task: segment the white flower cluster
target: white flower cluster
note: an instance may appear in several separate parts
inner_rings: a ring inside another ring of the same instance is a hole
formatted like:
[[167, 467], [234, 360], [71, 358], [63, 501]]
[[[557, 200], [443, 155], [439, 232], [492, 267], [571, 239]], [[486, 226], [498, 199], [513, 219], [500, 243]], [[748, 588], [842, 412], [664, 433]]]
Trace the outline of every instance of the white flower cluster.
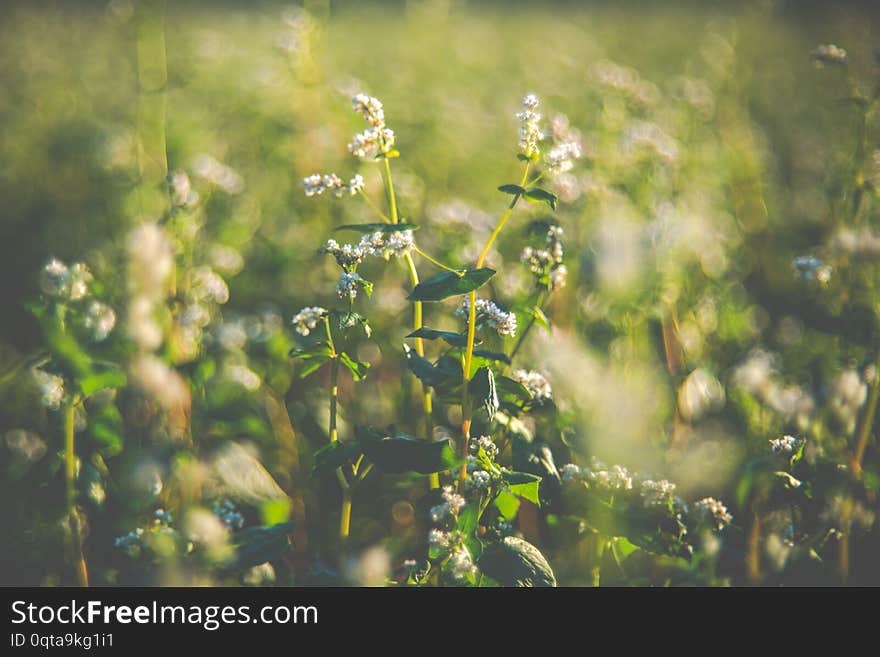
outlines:
[[550, 384], [543, 375], [536, 371], [532, 370], [516, 369], [511, 375], [512, 379], [522, 384], [536, 402], [543, 403], [552, 399], [552, 390]]
[[401, 257], [414, 248], [414, 238], [412, 229], [387, 233], [379, 231], [363, 236], [358, 244], [339, 244], [335, 239], [329, 239], [319, 251], [333, 256], [341, 267], [348, 269], [360, 263], [367, 256], [381, 257], [387, 260], [393, 257]]
[[546, 154], [544, 158], [547, 170], [551, 174], [556, 175], [568, 172], [574, 167], [574, 160], [579, 159], [582, 153], [580, 144], [575, 141], [556, 143]]
[[190, 178], [184, 171], [176, 171], [169, 176], [169, 185], [171, 190], [172, 204], [177, 207], [185, 207], [190, 208], [196, 206], [199, 200], [199, 195], [196, 191], [192, 189]]
[[[146, 527], [138, 527], [124, 535], [114, 538], [114, 547], [121, 550], [130, 557], [137, 557], [144, 548], [148, 547], [147, 538], [152, 534], [162, 534], [179, 539], [179, 533], [173, 526], [173, 519], [171, 514], [163, 509], [159, 508], [154, 513], [152, 524]], [[188, 549], [192, 549], [192, 545], [187, 545]]]
[[469, 472], [469, 476], [465, 482], [465, 488], [467, 492], [476, 492], [481, 493], [484, 491], [488, 490], [492, 483], [492, 477], [490, 473], [483, 469], [476, 469]]
[[622, 466], [618, 465], [607, 466], [602, 462], [593, 458], [590, 466], [582, 467], [572, 463], [565, 464], [560, 471], [561, 477], [564, 483], [579, 482], [584, 482], [591, 488], [604, 493], [610, 493], [633, 490], [635, 475]]
[[832, 267], [824, 263], [814, 256], [798, 256], [793, 262], [793, 266], [796, 274], [799, 279], [806, 282], [814, 282], [822, 286], [827, 285], [831, 279], [832, 271]]
[[38, 368], [32, 368], [32, 375], [40, 393], [42, 406], [50, 410], [58, 410], [61, 406], [65, 394], [64, 383], [64, 379], [60, 376], [52, 374]]
[[529, 270], [539, 278], [549, 274], [549, 284], [551, 291], [564, 287], [567, 277], [567, 268], [562, 264], [564, 253], [561, 237], [563, 233], [562, 226], [550, 225], [547, 230], [544, 248], [525, 247], [521, 253], [520, 260], [529, 267]]
[[433, 522], [438, 523], [443, 522], [457, 515], [466, 503], [465, 499], [456, 493], [451, 486], [445, 486], [442, 491], [442, 496], [443, 502], [430, 508], [430, 516]]
[[353, 301], [356, 299], [358, 292], [361, 288], [365, 287], [365, 283], [358, 273], [343, 271], [340, 277], [340, 281], [336, 286], [336, 291], [338, 298]]
[[489, 436], [481, 436], [478, 438], [471, 438], [469, 444], [469, 450], [476, 455], [481, 447], [489, 459], [494, 461], [498, 454], [498, 447]]
[[522, 105], [524, 109], [516, 114], [516, 118], [520, 121], [519, 140], [518, 145], [521, 153], [527, 157], [533, 157], [538, 151], [538, 143], [543, 140], [545, 136], [541, 131], [539, 125], [541, 118], [541, 114], [535, 111], [539, 103], [538, 98], [533, 94], [529, 94], [523, 98]]
[[325, 308], [314, 306], [316, 307], [306, 307], [302, 309], [292, 318], [292, 322], [297, 332], [303, 336], [308, 336], [311, 332], [328, 312]]
[[384, 112], [382, 104], [378, 99], [362, 94], [358, 94], [352, 100], [352, 104], [355, 111], [361, 114], [370, 125], [363, 133], [356, 134], [348, 147], [349, 151], [357, 157], [371, 159], [381, 154], [386, 154], [392, 150], [395, 142], [395, 136], [393, 131], [386, 127]]
[[459, 549], [455, 550], [449, 560], [448, 564], [449, 572], [453, 579], [459, 582], [465, 581], [476, 574], [477, 569], [472, 560], [470, 553], [461, 546]]
[[859, 410], [866, 401], [868, 392], [868, 387], [855, 369], [849, 369], [840, 374], [833, 383], [828, 402], [829, 411], [841, 422], [848, 434], [855, 430], [856, 423], [858, 418]]
[[560, 114], [553, 117], [551, 122], [552, 134], [554, 145], [545, 155], [544, 159], [547, 172], [552, 175], [560, 175], [569, 172], [574, 166], [574, 161], [582, 156], [581, 142], [579, 133], [571, 129], [568, 117]]
[[717, 531], [720, 531], [731, 524], [733, 518], [724, 504], [720, 501], [712, 497], [706, 497], [694, 503], [694, 509], [699, 513], [703, 514], [712, 521]]
[[742, 387], [762, 401], [787, 421], [795, 421], [800, 430], [805, 430], [815, 409], [815, 402], [809, 393], [797, 386], [784, 386], [778, 381], [779, 375], [775, 363], [776, 357], [762, 350], [753, 350], [747, 359], [735, 369], [732, 378], [733, 383]]
[[783, 437], [769, 440], [770, 446], [773, 453], [785, 455], [790, 455], [797, 451], [800, 448], [801, 442], [797, 437], [790, 435], [784, 435]]
[[41, 289], [46, 295], [64, 301], [79, 301], [88, 294], [88, 285], [94, 279], [85, 263], [77, 263], [68, 268], [66, 264], [57, 258], [51, 258], [43, 268], [40, 279]]
[[581, 481], [583, 480], [583, 472], [581, 467], [573, 463], [566, 463], [560, 470], [560, 475], [563, 483], [569, 483]]
[[843, 65], [847, 63], [848, 56], [846, 50], [833, 44], [822, 44], [811, 52], [811, 57], [818, 66], [825, 64], [836, 65]]
[[241, 529], [244, 524], [244, 517], [236, 508], [232, 501], [228, 500], [223, 500], [222, 502], [214, 501], [212, 508], [213, 512], [223, 523], [230, 531], [235, 531]]
[[354, 196], [364, 189], [364, 178], [358, 173], [346, 183], [335, 174], [331, 173], [329, 174], [315, 174], [305, 177], [300, 183], [303, 188], [307, 197], [320, 196], [326, 191], [332, 193], [335, 198], [342, 198], [346, 196]]
[[[517, 329], [517, 324], [516, 315], [511, 312], [504, 311], [493, 302], [485, 299], [476, 299], [476, 318], [477, 326], [487, 325], [501, 336], [508, 336], [513, 337]], [[463, 305], [454, 312], [458, 315], [467, 318], [469, 315], [469, 296], [465, 296], [462, 303]]]
[[451, 533], [435, 529], [431, 529], [428, 534], [428, 540], [429, 550], [431, 554], [439, 554], [446, 550], [452, 545], [453, 538]]
[[100, 342], [106, 339], [115, 326], [116, 322], [116, 313], [111, 307], [103, 303], [93, 300], [88, 306], [84, 320], [84, 325], [91, 333], [93, 338], [96, 342]]
[[667, 480], [654, 480], [646, 479], [641, 482], [640, 487], [640, 494], [646, 506], [664, 506], [674, 499], [674, 493], [676, 488], [675, 484]]
[[219, 187], [229, 194], [240, 194], [244, 189], [244, 181], [240, 174], [229, 166], [219, 161], [211, 155], [205, 154], [201, 154], [194, 159], [193, 164], [194, 174], [210, 183]]
[[137, 226], [130, 234], [128, 240], [129, 265], [128, 271], [131, 296], [128, 307], [128, 334], [141, 350], [150, 351], [157, 349], [162, 343], [162, 330], [155, 316], [156, 306], [165, 299], [169, 291], [168, 283], [174, 267], [174, 257], [172, 244], [164, 229], [156, 223], [148, 222]]

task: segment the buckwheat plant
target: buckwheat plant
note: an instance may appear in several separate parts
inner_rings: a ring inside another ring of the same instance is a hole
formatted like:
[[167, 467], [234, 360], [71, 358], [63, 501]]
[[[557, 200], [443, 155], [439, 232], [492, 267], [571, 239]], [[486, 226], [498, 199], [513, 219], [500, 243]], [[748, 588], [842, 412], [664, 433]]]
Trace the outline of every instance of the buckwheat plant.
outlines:
[[[368, 127], [349, 142], [348, 150], [359, 159], [379, 164], [384, 200], [381, 205], [372, 199], [367, 178], [356, 173], [347, 184], [336, 173], [315, 173], [302, 180], [303, 191], [312, 198], [328, 194], [342, 200], [360, 197], [376, 216], [376, 223], [341, 225], [336, 231], [361, 234], [358, 240], [344, 243], [330, 238], [318, 251], [333, 257], [340, 270], [336, 308], [306, 307], [292, 318], [300, 336], [319, 335], [318, 340], [292, 353], [301, 363], [300, 376], [307, 376], [325, 363], [330, 363], [329, 444], [316, 454], [316, 469], [334, 471], [343, 493], [339, 537], [344, 541], [348, 537], [353, 491], [373, 468], [386, 474], [411, 471], [427, 475], [434, 502], [429, 508], [428, 568], [408, 567], [408, 583], [476, 584], [490, 582], [555, 583], [551, 570], [536, 548], [522, 540], [504, 536], [522, 499], [539, 505], [538, 475], [514, 471], [500, 464], [497, 444], [487, 435], [476, 440], [471, 433], [476, 413], [497, 429], [516, 420], [515, 416], [551, 404], [551, 385], [537, 371], [517, 370], [509, 378], [505, 373], [535, 322], [549, 326], [542, 306], [551, 293], [565, 284], [561, 225], [539, 221], [532, 228], [539, 238], [522, 252], [535, 288], [522, 329], [515, 312], [498, 299], [478, 297], [478, 292], [497, 272], [487, 265], [492, 246], [522, 200], [557, 209], [558, 197], [537, 183], [572, 169], [581, 152], [579, 143], [565, 131], [548, 146], [536, 95], [527, 94], [516, 117], [519, 122], [518, 158], [523, 166], [518, 183], [498, 187], [511, 198], [473, 264], [449, 265], [421, 250], [413, 239], [418, 226], [411, 223], [398, 203], [392, 173], [392, 161], [399, 156], [395, 134], [386, 123], [385, 109], [379, 100], [360, 93], [352, 99], [353, 110], [364, 118]], [[402, 259], [409, 278], [412, 325], [403, 348], [410, 371], [421, 381], [423, 402], [422, 438], [402, 434], [392, 422], [388, 431], [359, 426], [353, 438], [341, 439], [337, 432], [338, 377], [341, 364], [359, 381], [370, 367], [346, 351], [345, 336], [356, 325], [370, 331], [366, 319], [354, 309], [358, 298], [371, 295], [374, 287], [357, 270], [364, 259]], [[435, 396], [448, 406], [460, 406], [461, 425], [454, 450], [446, 440], [435, 441], [432, 415]], [[459, 298], [455, 313], [461, 330], [438, 330], [423, 324], [425, 305]], [[533, 572], [508, 573], [507, 562], [519, 555]], [[417, 256], [440, 272], [423, 280], [414, 262]], [[425, 343], [438, 344], [437, 356], [429, 359]], [[494, 349], [477, 348], [485, 342], [495, 345]], [[484, 550], [486, 540], [495, 548]]]

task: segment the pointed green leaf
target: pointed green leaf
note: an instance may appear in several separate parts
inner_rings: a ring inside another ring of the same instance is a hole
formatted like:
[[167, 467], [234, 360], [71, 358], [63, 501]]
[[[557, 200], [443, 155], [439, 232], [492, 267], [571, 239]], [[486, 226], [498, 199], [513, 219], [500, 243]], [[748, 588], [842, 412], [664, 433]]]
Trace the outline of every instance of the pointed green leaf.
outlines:
[[286, 522], [266, 527], [254, 527], [237, 532], [232, 539], [234, 550], [234, 560], [226, 569], [233, 570], [245, 570], [269, 561], [274, 561], [284, 555], [291, 546], [288, 536], [295, 526], [293, 522]]
[[413, 374], [423, 382], [427, 386], [434, 387], [451, 380], [458, 378], [461, 374], [455, 370], [444, 365], [434, 365], [427, 359], [417, 354], [417, 352], [409, 347], [409, 345], [404, 345], [408, 365]]
[[506, 184], [498, 187], [497, 190], [507, 194], [516, 195], [520, 195], [524, 194], [526, 190], [522, 186], [514, 184]]
[[438, 301], [453, 296], [465, 294], [477, 289], [483, 285], [495, 274], [495, 270], [488, 268], [482, 268], [459, 272], [445, 271], [418, 284], [407, 298], [411, 301]]
[[320, 449], [314, 454], [313, 474], [318, 474], [333, 471], [337, 468], [355, 460], [362, 452], [359, 442], [355, 441], [335, 441], [331, 442]]
[[499, 401], [496, 388], [494, 374], [488, 367], [480, 367], [469, 382], [469, 391], [474, 399], [480, 403], [486, 411], [490, 421], [494, 418], [495, 413], [498, 409], [499, 405]]
[[474, 349], [472, 354], [476, 357], [482, 358], [489, 360], [511, 364], [511, 359], [504, 353], [480, 349]]
[[481, 571], [490, 577], [498, 581], [501, 586], [516, 587], [556, 587], [556, 579], [546, 559], [536, 547], [524, 540], [513, 536], [509, 536], [487, 547], [479, 560], [478, 565]]
[[519, 472], [503, 472], [501, 476], [511, 493], [529, 501], [536, 505], [540, 506], [539, 487], [541, 477], [529, 473]]
[[465, 347], [467, 342], [467, 335], [453, 332], [433, 329], [427, 327], [423, 327], [408, 334], [406, 338], [420, 338], [430, 340], [442, 339], [448, 344], [455, 347]]
[[370, 364], [352, 359], [347, 353], [343, 352], [339, 354], [339, 360], [351, 373], [354, 381], [360, 381], [366, 377]]
[[556, 210], [558, 203], [558, 196], [553, 193], [543, 189], [534, 187], [526, 190], [524, 196], [528, 202], [545, 202], [551, 209]]
[[388, 473], [416, 472], [422, 474], [429, 474], [453, 469], [461, 464], [461, 460], [456, 455], [448, 440], [432, 441], [402, 434], [382, 436], [380, 431], [362, 429], [359, 433], [362, 437], [360, 443], [367, 458], [381, 471]]

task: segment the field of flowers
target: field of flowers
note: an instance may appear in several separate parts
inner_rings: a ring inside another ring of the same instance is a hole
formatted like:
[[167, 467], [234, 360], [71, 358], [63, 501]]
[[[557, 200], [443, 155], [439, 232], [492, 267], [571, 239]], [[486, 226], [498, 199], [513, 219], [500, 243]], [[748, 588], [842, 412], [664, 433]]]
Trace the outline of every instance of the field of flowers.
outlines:
[[0, 14], [0, 585], [498, 586], [613, 586], [880, 585], [880, 226], [880, 14], [867, 3], [483, 3], [443, 0], [397, 2], [213, 3], [113, 0], [108, 2], [4, 3]]

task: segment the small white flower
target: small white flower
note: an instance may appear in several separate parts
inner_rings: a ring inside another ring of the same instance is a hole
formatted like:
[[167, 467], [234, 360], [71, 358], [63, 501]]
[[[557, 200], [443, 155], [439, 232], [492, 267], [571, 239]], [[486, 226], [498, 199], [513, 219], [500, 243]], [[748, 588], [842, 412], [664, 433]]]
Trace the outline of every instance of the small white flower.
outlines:
[[791, 435], [784, 435], [783, 437], [769, 440], [771, 451], [776, 454], [790, 455], [799, 449], [801, 442], [799, 439]]
[[60, 376], [54, 375], [37, 368], [32, 369], [32, 375], [38, 387], [41, 397], [41, 401], [44, 407], [51, 410], [58, 410], [61, 406], [65, 394], [64, 385], [64, 379]]
[[430, 508], [430, 515], [433, 522], [439, 523], [458, 514], [461, 509], [465, 506], [466, 502], [464, 498], [453, 491], [452, 487], [448, 486], [443, 488], [442, 493], [443, 502]]
[[550, 400], [552, 397], [552, 390], [550, 384], [543, 375], [538, 372], [533, 370], [527, 371], [523, 369], [518, 369], [512, 373], [511, 378], [521, 383], [526, 389], [534, 400], [540, 403]]
[[581, 148], [578, 142], [572, 141], [557, 144], [546, 153], [545, 158], [546, 167], [549, 173], [556, 175], [568, 172], [574, 167], [574, 160], [581, 158]]
[[40, 285], [43, 292], [50, 297], [61, 298], [66, 298], [70, 295], [71, 275], [69, 268], [63, 262], [56, 258], [51, 258], [43, 268], [40, 278]]
[[583, 472], [579, 465], [568, 463], [561, 468], [560, 472], [561, 480], [565, 483], [580, 481], [583, 479]]
[[455, 550], [448, 563], [449, 571], [453, 579], [461, 582], [476, 574], [477, 569], [471, 558], [469, 552], [463, 548]]
[[[516, 315], [511, 312], [504, 311], [493, 302], [485, 299], [476, 299], [476, 321], [478, 326], [486, 325], [493, 329], [501, 336], [514, 336], [517, 329], [517, 324]], [[469, 297], [465, 296], [462, 302], [462, 306], [455, 311], [457, 315], [467, 318], [469, 314]]]
[[115, 326], [116, 320], [116, 315], [114, 310], [109, 306], [97, 301], [92, 301], [88, 307], [84, 321], [85, 327], [92, 333], [92, 337], [96, 342], [100, 342], [106, 339]]
[[337, 296], [341, 299], [347, 299], [351, 301], [356, 299], [359, 289], [363, 287], [364, 283], [359, 274], [355, 272], [342, 272], [339, 282], [336, 287]]
[[379, 100], [362, 93], [353, 96], [352, 102], [353, 108], [357, 113], [361, 114], [368, 123], [375, 127], [384, 127], [385, 121], [383, 106]]
[[328, 312], [325, 308], [314, 306], [316, 307], [306, 307], [302, 309], [291, 319], [297, 332], [301, 335], [308, 336], [311, 332]]
[[482, 448], [487, 457], [492, 460], [496, 459], [498, 452], [498, 447], [489, 436], [481, 436], [478, 438], [471, 438], [469, 445], [470, 451], [475, 454], [479, 453], [479, 449]]
[[677, 485], [666, 480], [661, 480], [657, 481], [651, 480], [645, 480], [641, 483], [640, 494], [646, 506], [661, 506], [667, 504], [672, 498]]
[[387, 233], [379, 231], [363, 236], [358, 246], [366, 254], [387, 259], [391, 257], [399, 257], [404, 255], [414, 247], [414, 235], [412, 230], [406, 230]]
[[694, 503], [694, 507], [696, 511], [708, 517], [715, 526], [715, 529], [719, 531], [723, 529], [732, 522], [732, 516], [722, 502], [712, 497], [706, 497]]
[[544, 135], [541, 131], [539, 125], [541, 114], [535, 111], [539, 103], [538, 98], [533, 94], [529, 94], [522, 100], [523, 110], [515, 115], [520, 121], [519, 141], [518, 145], [521, 153], [527, 157], [531, 157], [538, 152], [538, 143], [544, 139]]

